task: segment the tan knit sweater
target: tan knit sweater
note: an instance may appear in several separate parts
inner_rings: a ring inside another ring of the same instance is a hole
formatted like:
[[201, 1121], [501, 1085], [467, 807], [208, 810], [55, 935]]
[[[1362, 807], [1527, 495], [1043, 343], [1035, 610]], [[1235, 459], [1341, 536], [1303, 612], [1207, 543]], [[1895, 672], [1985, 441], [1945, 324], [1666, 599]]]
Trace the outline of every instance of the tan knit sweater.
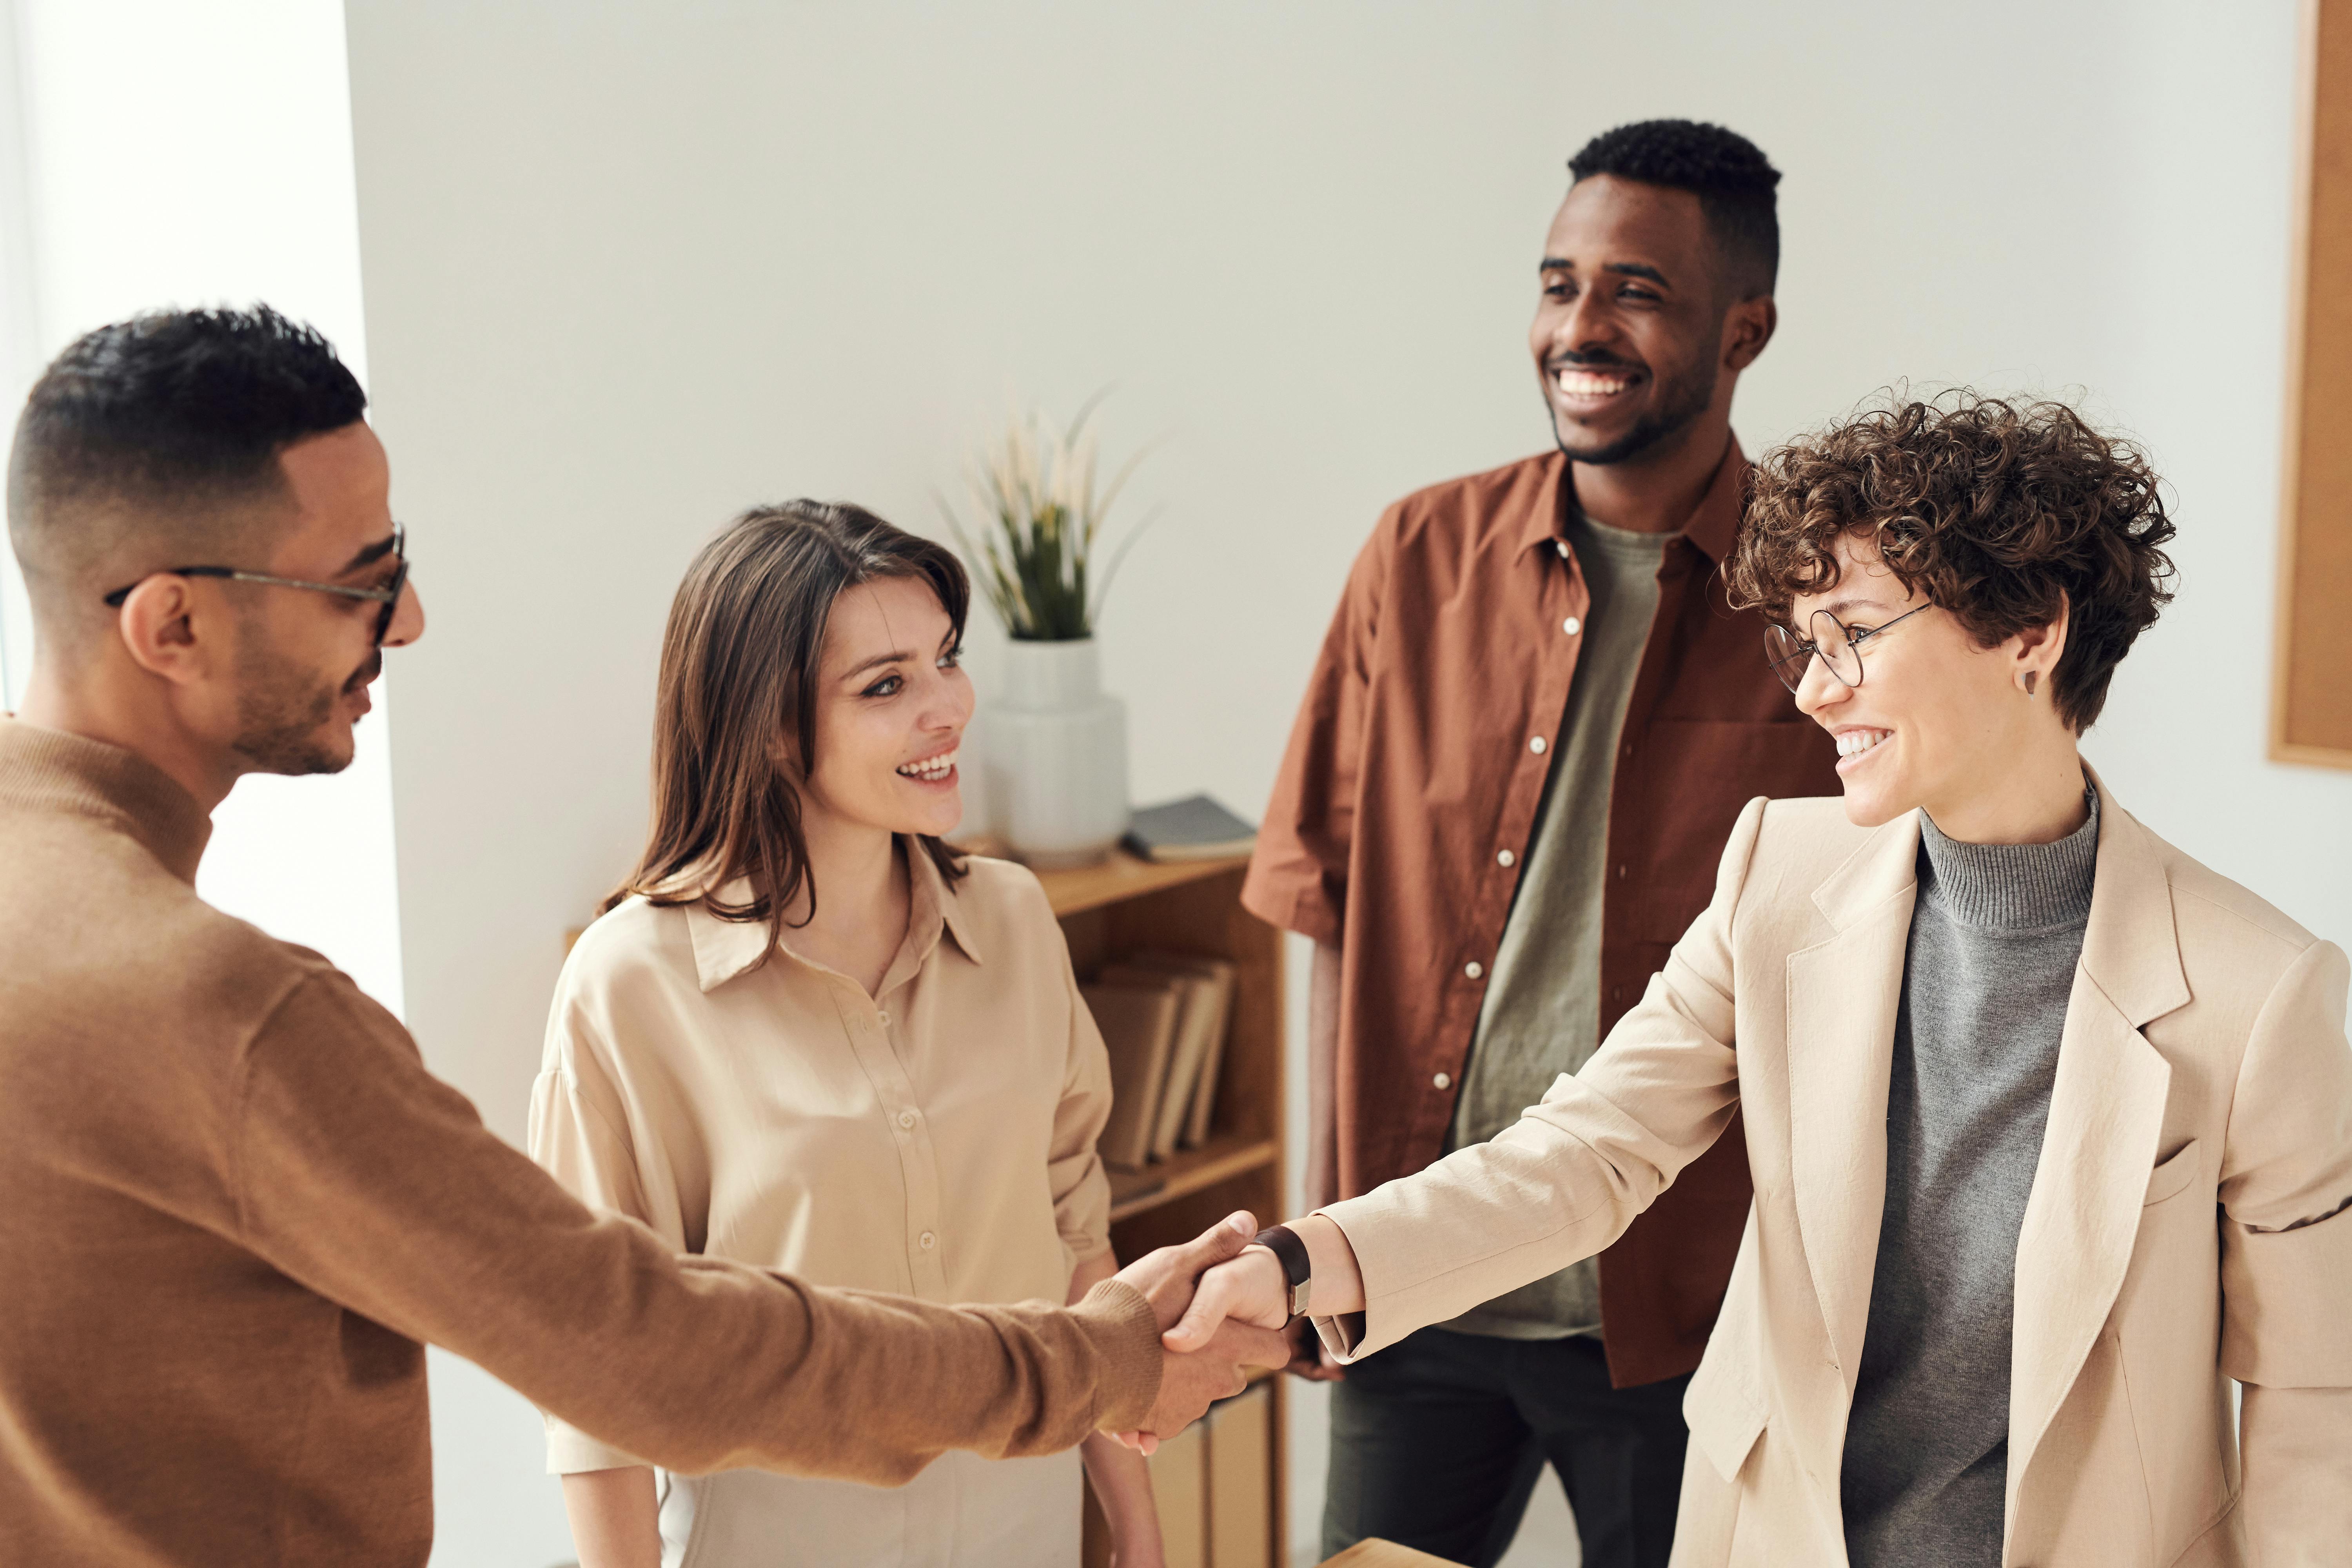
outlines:
[[1055, 1451], [1097, 1428], [1136, 1426], [1158, 1391], [1159, 1354], [1150, 1307], [1124, 1284], [1105, 1283], [1074, 1313], [1033, 1307], [958, 1309], [843, 1290], [668, 1251], [636, 1224], [591, 1213], [485, 1128], [466, 1099], [428, 1075], [404, 1029], [326, 961], [205, 906], [191, 885], [210, 823], [192, 797], [144, 760], [81, 738], [0, 719], [0, 1563], [33, 1564], [424, 1563], [432, 1534], [424, 1342], [472, 1359], [558, 1416], [651, 1462], [688, 1471], [752, 1466], [881, 1483], [901, 1482], [950, 1447], [999, 1455]]

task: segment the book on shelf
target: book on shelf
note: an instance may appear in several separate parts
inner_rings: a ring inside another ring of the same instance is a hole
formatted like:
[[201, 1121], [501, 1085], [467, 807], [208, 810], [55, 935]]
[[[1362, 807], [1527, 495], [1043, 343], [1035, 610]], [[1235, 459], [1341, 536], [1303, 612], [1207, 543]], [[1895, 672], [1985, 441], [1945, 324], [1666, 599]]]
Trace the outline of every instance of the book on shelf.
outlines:
[[[1207, 1140], [1232, 1014], [1236, 970], [1230, 961], [1185, 953], [1144, 952], [1122, 961], [1125, 970], [1182, 975], [1199, 982], [1182, 1015], [1176, 1055], [1171, 1065], [1169, 1097], [1163, 1100], [1155, 1143], [1155, 1156], [1164, 1158], [1177, 1147], [1198, 1148]], [[1181, 1106], [1181, 1114], [1171, 1122], [1171, 1104]]]
[[1108, 1119], [1097, 1142], [1106, 1165], [1132, 1170], [1148, 1163], [1158, 1126], [1158, 1105], [1175, 1043], [1181, 996], [1177, 986], [1165, 975], [1150, 977], [1146, 984], [1097, 983], [1080, 986], [1081, 994], [1103, 1038], [1109, 1059], [1113, 1099]]
[[1221, 858], [1252, 852], [1257, 829], [1206, 795], [1197, 795], [1135, 812], [1123, 843], [1131, 852], [1150, 861], [1171, 862]]

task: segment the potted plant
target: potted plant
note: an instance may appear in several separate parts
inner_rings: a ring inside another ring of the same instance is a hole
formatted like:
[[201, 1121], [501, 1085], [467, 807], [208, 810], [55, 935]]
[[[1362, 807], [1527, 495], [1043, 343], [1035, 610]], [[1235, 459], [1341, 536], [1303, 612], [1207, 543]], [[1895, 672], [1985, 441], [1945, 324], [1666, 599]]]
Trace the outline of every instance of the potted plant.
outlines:
[[1125, 705], [1101, 689], [1095, 626], [1116, 569], [1142, 530], [1135, 529], [1106, 564], [1098, 562], [1105, 518], [1138, 459], [1130, 459], [1099, 493], [1096, 486], [1097, 443], [1089, 422], [1097, 396], [1062, 431], [1034, 412], [1014, 416], [1003, 438], [984, 451], [971, 481], [984, 521], [971, 531], [941, 502], [981, 588], [1011, 637], [1002, 679], [985, 703], [984, 771], [994, 833], [1018, 858], [1043, 868], [1085, 865], [1103, 859], [1129, 825]]

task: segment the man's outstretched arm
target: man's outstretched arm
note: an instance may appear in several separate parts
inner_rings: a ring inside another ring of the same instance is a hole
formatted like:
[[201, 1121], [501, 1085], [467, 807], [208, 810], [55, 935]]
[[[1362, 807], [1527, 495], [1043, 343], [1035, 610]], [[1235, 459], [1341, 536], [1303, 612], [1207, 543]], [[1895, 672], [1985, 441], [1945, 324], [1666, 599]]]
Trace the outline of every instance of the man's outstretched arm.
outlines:
[[647, 1461], [687, 1472], [749, 1466], [881, 1484], [901, 1483], [949, 1447], [1005, 1457], [1066, 1449], [1097, 1428], [1174, 1431], [1241, 1382], [1244, 1357], [1276, 1364], [1285, 1353], [1277, 1335], [1240, 1332], [1200, 1357], [1174, 1357], [1157, 1340], [1188, 1303], [1196, 1276], [1245, 1244], [1245, 1232], [1223, 1225], [1194, 1243], [1139, 1260], [1073, 1307], [954, 1307], [867, 1292], [832, 1290], [718, 1259], [676, 1257], [643, 1226], [586, 1210], [531, 1163], [487, 1131], [464, 1098], [425, 1072], [405, 1031], [341, 976], [320, 974], [296, 988], [249, 1047], [231, 1159], [246, 1244], [293, 1279], [381, 1326], [470, 1358], [555, 1415]]

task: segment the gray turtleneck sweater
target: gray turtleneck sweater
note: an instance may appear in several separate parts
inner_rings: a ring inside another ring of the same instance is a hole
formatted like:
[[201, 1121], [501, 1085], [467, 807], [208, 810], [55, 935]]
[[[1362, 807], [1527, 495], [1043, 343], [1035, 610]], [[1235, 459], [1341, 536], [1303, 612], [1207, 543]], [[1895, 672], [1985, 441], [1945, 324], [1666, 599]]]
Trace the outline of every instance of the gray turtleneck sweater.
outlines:
[[2098, 828], [2098, 801], [2090, 795], [2090, 819], [2066, 838], [2046, 845], [1970, 845], [1949, 839], [1921, 812], [1922, 847], [1889, 1084], [1886, 1191], [1866, 1333], [1843, 1459], [1843, 1509], [1853, 1568], [1998, 1568], [2003, 1542], [2015, 1253], [2043, 1138], [2063, 1021], [2090, 908]]

